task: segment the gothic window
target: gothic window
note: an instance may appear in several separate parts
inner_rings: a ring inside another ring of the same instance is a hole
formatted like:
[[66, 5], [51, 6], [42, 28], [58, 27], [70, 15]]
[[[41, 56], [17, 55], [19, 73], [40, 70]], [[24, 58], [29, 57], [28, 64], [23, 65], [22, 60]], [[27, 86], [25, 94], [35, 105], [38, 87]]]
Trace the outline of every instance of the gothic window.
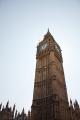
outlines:
[[58, 102], [55, 102], [54, 109], [54, 115], [55, 119], [57, 119], [59, 115], [58, 116], [59, 110], [59, 106]]
[[42, 97], [44, 97], [46, 93], [46, 84], [44, 79], [42, 82]]
[[52, 93], [52, 80], [49, 80], [48, 83], [48, 95], [51, 95]]
[[47, 79], [46, 78], [46, 70], [44, 66], [43, 73], [43, 80]]

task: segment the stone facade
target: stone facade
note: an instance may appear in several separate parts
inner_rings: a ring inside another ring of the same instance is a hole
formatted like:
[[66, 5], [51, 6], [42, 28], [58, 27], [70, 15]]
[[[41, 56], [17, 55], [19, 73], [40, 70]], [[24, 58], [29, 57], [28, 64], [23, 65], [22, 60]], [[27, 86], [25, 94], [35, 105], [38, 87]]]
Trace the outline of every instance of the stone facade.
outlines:
[[78, 103], [76, 99], [74, 103], [73, 104], [71, 99], [69, 103], [68, 100], [68, 98], [66, 85], [64, 73], [63, 64], [63, 60], [60, 46], [57, 43], [54, 38], [48, 30], [47, 34], [44, 36], [43, 40], [39, 43], [37, 47], [36, 62], [36, 66], [35, 77], [34, 86], [33, 99], [31, 108], [31, 112], [29, 111], [27, 116], [23, 109], [21, 113], [18, 113], [16, 109], [15, 108], [15, 104], [13, 107], [9, 107], [9, 103], [8, 101], [5, 107], [0, 104], [0, 120], [80, 120], [80, 108]]
[[[76, 115], [77, 114], [79, 116], [75, 111], [77, 110], [71, 109], [71, 107], [69, 107], [68, 98], [67, 92], [65, 79], [63, 65], [63, 60], [60, 46], [59, 45], [55, 40], [54, 38], [48, 30], [47, 34], [45, 35], [44, 36], [43, 40], [39, 43], [37, 47], [36, 62], [36, 69], [35, 74], [34, 89], [33, 98], [31, 114], [32, 114], [32, 120], [72, 120], [73, 115], [69, 115], [71, 114], [69, 113], [73, 114], [74, 111], [75, 113], [74, 118]], [[76, 119], [78, 120], [78, 118]]]

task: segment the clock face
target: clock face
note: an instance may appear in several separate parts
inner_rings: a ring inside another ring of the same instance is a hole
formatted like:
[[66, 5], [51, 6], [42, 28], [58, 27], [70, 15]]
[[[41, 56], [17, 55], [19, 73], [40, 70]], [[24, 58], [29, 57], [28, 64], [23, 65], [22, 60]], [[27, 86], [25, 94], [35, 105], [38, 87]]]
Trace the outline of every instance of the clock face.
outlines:
[[57, 45], [55, 45], [55, 49], [56, 49], [59, 54], [60, 52], [60, 50]]
[[43, 50], [49, 45], [46, 43], [41, 46], [41, 50]]

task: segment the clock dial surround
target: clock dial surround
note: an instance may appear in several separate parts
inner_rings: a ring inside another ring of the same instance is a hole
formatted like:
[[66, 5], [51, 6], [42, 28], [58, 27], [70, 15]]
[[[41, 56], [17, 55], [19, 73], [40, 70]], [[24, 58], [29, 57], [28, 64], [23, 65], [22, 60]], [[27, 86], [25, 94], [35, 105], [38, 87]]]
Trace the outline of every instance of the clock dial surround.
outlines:
[[48, 44], [47, 43], [43, 44], [40, 48], [40, 50], [45, 50], [47, 48]]

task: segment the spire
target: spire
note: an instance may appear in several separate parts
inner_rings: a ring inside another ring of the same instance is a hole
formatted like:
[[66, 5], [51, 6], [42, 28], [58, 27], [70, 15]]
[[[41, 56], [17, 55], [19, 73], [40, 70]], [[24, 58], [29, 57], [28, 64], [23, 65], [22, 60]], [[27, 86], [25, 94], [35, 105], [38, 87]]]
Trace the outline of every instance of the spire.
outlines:
[[45, 38], [49, 36], [53, 38], [54, 39], [49, 30], [49, 27], [47, 31], [48, 32], [44, 35], [44, 39]]
[[48, 34], [52, 35], [51, 34], [49, 30], [49, 27], [47, 33]]
[[51, 35], [51, 32], [50, 34], [49, 27], [46, 34], [47, 35]]
[[6, 108], [10, 107], [9, 106], [9, 99], [6, 105]]
[[49, 29], [48, 27], [48, 32], [46, 33], [49, 33]]
[[13, 114], [15, 110], [15, 105], [14, 103], [13, 110]]
[[0, 111], [2, 107], [2, 102], [0, 105]]
[[70, 98], [70, 104], [72, 107], [72, 100]]

